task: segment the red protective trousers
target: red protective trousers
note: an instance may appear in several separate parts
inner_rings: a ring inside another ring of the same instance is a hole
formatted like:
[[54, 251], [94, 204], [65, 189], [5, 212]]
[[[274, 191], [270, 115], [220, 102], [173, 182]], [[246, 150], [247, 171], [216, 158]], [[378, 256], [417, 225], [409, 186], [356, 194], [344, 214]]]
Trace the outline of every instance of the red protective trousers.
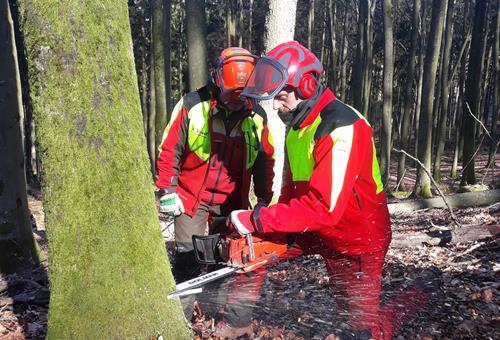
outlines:
[[[297, 234], [294, 244], [290, 246], [289, 251], [280, 257], [280, 261], [306, 255], [319, 254], [324, 258], [329, 275], [337, 315], [347, 315], [349, 324], [353, 330], [369, 330], [374, 339], [391, 339], [404, 323], [427, 304], [427, 298], [423, 292], [416, 288], [410, 289], [396, 297], [384, 306], [380, 308], [381, 274], [387, 249], [376, 252], [352, 256], [339, 253], [324, 246], [314, 233]], [[226, 308], [225, 319], [227, 323], [240, 327], [250, 323], [252, 307], [260, 295], [260, 288], [264, 281], [267, 270], [264, 268], [247, 275], [238, 275], [230, 284]]]

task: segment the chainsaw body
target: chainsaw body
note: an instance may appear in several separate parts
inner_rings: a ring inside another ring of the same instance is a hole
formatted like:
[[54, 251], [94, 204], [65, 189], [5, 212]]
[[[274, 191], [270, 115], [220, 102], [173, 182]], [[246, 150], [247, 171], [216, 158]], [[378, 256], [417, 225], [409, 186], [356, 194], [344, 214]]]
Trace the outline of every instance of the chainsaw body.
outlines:
[[263, 266], [277, 261], [279, 257], [287, 251], [288, 246], [285, 238], [274, 235], [264, 238], [249, 234], [244, 237], [234, 234], [223, 236], [219, 234], [203, 236], [193, 235], [193, 244], [197, 261], [203, 264], [220, 264], [231, 267], [240, 268], [239, 272], [249, 272]]

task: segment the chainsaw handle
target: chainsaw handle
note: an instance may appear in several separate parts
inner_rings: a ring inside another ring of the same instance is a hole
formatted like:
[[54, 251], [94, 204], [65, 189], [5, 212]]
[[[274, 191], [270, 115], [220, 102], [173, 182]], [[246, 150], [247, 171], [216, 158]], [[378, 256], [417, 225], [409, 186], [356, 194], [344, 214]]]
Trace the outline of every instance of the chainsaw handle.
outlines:
[[207, 265], [218, 264], [221, 260], [218, 249], [218, 245], [221, 238], [220, 234], [214, 234], [205, 236], [199, 235], [192, 235], [192, 244], [193, 244], [196, 261], [201, 264]]

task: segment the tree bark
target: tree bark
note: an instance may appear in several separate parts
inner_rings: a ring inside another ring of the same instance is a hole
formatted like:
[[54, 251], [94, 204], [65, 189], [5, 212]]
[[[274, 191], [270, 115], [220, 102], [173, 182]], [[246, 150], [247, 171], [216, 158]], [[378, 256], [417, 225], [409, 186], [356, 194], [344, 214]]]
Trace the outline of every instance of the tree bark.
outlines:
[[475, 140], [476, 122], [472, 115], [479, 117], [480, 88], [480, 83], [482, 71], [484, 51], [484, 33], [487, 9], [487, 0], [478, 0], [475, 5], [473, 29], [472, 35], [468, 69], [465, 87], [462, 120], [463, 118], [462, 131], [464, 140], [463, 155], [463, 170], [462, 174], [461, 185], [476, 184], [474, 152], [476, 148]]
[[500, 232], [500, 225], [480, 225], [478, 226], [466, 226], [452, 230], [435, 230], [426, 232], [414, 233], [393, 233], [393, 236], [390, 247], [393, 248], [404, 248], [420, 246], [424, 245], [441, 246], [468, 242], [472, 242], [498, 235]]
[[353, 104], [355, 108], [359, 110], [363, 115], [367, 116], [369, 107], [372, 75], [373, 36], [373, 28], [372, 19], [375, 6], [372, 0], [360, 0], [359, 5], [358, 32], [359, 37], [356, 51], [352, 77], [353, 99]]
[[207, 81], [208, 70], [207, 63], [207, 49], [205, 19], [205, 0], [185, 0], [186, 20], [187, 39], [188, 53], [189, 85], [190, 92], [205, 85]]
[[[269, 8], [266, 14], [264, 41], [264, 48], [266, 52], [281, 43], [288, 41], [293, 40], [295, 28], [295, 19], [297, 4], [297, 0], [269, 0]], [[274, 142], [275, 158], [273, 188], [274, 195], [272, 200], [276, 201], [280, 194], [283, 175], [284, 153], [285, 126], [282, 122], [273, 108], [272, 101], [267, 101], [262, 104], [267, 114], [269, 128]], [[282, 13], [288, 13], [284, 17]]]
[[495, 25], [493, 55], [494, 71], [494, 94], [493, 115], [491, 133], [492, 138], [489, 149], [489, 156], [487, 166], [492, 168], [495, 164], [495, 160], [496, 152], [498, 146], [497, 129], [498, 122], [500, 119], [500, 4], [497, 0], [496, 12], [494, 21]]
[[383, 182], [387, 185], [390, 173], [390, 163], [392, 140], [392, 119], [393, 89], [394, 67], [393, 27], [392, 2], [391, 0], [383, 0], [384, 42], [384, 52], [383, 85], [383, 104], [382, 127], [383, 132], [382, 147], [383, 158], [385, 161], [382, 167]]
[[248, 43], [248, 50], [251, 51], [252, 49], [253, 30], [253, 6], [254, 0], [250, 0], [249, 3], [249, 17], [248, 36], [249, 34]]
[[38, 257], [36, 247], [31, 228], [31, 223], [27, 200], [23, 147], [22, 130], [24, 119], [19, 71], [12, 18], [7, 0], [0, 0], [0, 61], [0, 117], [0, 171], [0, 273], [7, 273], [15, 270], [17, 266], [24, 262], [37, 261]]
[[441, 161], [444, 150], [446, 138], [446, 129], [448, 118], [449, 88], [449, 61], [451, 57], [451, 51], [453, 31], [454, 0], [449, 0], [448, 4], [446, 24], [444, 40], [444, 50], [441, 68], [441, 97], [440, 95], [441, 103], [441, 112], [438, 127], [438, 131], [436, 145], [437, 145], [433, 171], [434, 179], [439, 183], [441, 180]]
[[49, 243], [51, 297], [47, 338], [62, 339], [156, 338], [160, 336], [177, 339], [191, 339], [179, 302], [167, 300], [166, 295], [175, 288], [158, 222], [142, 126], [139, 96], [132, 52], [131, 34], [125, 1], [98, 0], [54, 2], [49, 6], [42, 0], [21, 0], [20, 5], [21, 19], [28, 59], [30, 87], [42, 157], [44, 180], [43, 184], [45, 220]]
[[[445, 197], [446, 201], [451, 208], [462, 208], [489, 205], [494, 204], [500, 201], [500, 189], [495, 190], [459, 193]], [[405, 201], [401, 202], [388, 204], [390, 214], [401, 213], [431, 208], [447, 208], [442, 197], [434, 197], [434, 198], [414, 200]]]
[[170, 116], [173, 108], [172, 93], [172, 78], [171, 55], [171, 47], [172, 41], [171, 37], [172, 7], [171, 0], [163, 0], [163, 45], [164, 67], [165, 88], [166, 108], [166, 115], [165, 122], [161, 125], [163, 125], [163, 131], [166, 127], [166, 123], [170, 120]]
[[[339, 69], [336, 65], [340, 65], [337, 59], [342, 57], [342, 51], [337, 51], [336, 40], [335, 22], [336, 18], [336, 5], [333, 0], [328, 0], [328, 11], [324, 11], [327, 13], [329, 34], [330, 40], [330, 61], [331, 69], [330, 82], [330, 86], [339, 96], [338, 90], [340, 86], [338, 74], [340, 74]], [[337, 58], [334, 57], [337, 55]]]
[[[167, 109], [166, 104], [167, 100], [166, 96], [165, 79], [164, 43], [163, 39], [164, 33], [163, 0], [153, 0], [152, 3], [152, 47], [154, 74], [153, 82], [155, 91], [155, 133], [154, 154], [150, 157], [156, 161], [158, 146], [161, 144], [163, 132], [167, 122]], [[152, 174], [156, 174], [155, 170]]]
[[415, 105], [414, 124], [415, 133], [414, 144], [414, 153], [417, 158], [418, 156], [419, 144], [418, 139], [419, 133], [420, 117], [422, 97], [423, 77], [425, 49], [424, 49], [427, 31], [426, 33], [426, 26], [427, 6], [422, 6], [421, 8], [422, 10], [419, 31], [419, 37], [418, 56], [418, 75], [416, 95], [417, 96]]
[[[231, 0], [227, 0], [226, 3], [226, 34], [227, 46], [233, 46], [234, 43], [236, 38], [236, 26], [235, 19], [233, 11], [233, 1]], [[186, 10], [187, 12], [187, 8], [186, 6]]]
[[[411, 112], [413, 107], [414, 101], [413, 89], [415, 73], [415, 62], [417, 50], [420, 22], [420, 14], [421, 0], [414, 0], [413, 3], [412, 30], [411, 45], [408, 58], [408, 71], [404, 95], [404, 108], [403, 108], [400, 139], [400, 148], [407, 151], [410, 139]], [[406, 156], [404, 153], [400, 153], [398, 161], [397, 179], [397, 183], [399, 183], [397, 190], [406, 191], [406, 186], [403, 179], [406, 167]]]
[[309, 0], [308, 3], [309, 4], [308, 11], [308, 28], [307, 45], [308, 49], [313, 50], [313, 45], [312, 47], [313, 42], [314, 26], [314, 20], [315, 22], [314, 14], [315, 0]]
[[[446, 10], [447, 0], [433, 0], [431, 28], [427, 47], [424, 67], [422, 97], [421, 112], [418, 141], [419, 147], [418, 158], [428, 170], [431, 169], [431, 157], [433, 109], [436, 76], [444, 22], [444, 18]], [[432, 197], [430, 179], [425, 170], [419, 167], [417, 179], [417, 193], [424, 197]]]

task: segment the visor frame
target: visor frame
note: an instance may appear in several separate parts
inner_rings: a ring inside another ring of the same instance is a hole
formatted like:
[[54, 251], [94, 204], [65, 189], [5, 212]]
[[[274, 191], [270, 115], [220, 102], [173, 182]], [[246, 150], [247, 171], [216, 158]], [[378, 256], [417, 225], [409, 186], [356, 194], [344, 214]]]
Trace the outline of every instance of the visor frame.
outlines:
[[[263, 56], [258, 59], [250, 76], [247, 81], [247, 84], [243, 90], [240, 96], [243, 97], [260, 101], [268, 100], [272, 99], [286, 86], [288, 78], [288, 73], [285, 67], [280, 63], [271, 58]], [[282, 78], [280, 85], [275, 88], [272, 92], [266, 95], [261, 95], [250, 93], [245, 93], [245, 90], [248, 86], [248, 82], [252, 77], [258, 68], [260, 62], [269, 64], [277, 71], [281, 74]]]

